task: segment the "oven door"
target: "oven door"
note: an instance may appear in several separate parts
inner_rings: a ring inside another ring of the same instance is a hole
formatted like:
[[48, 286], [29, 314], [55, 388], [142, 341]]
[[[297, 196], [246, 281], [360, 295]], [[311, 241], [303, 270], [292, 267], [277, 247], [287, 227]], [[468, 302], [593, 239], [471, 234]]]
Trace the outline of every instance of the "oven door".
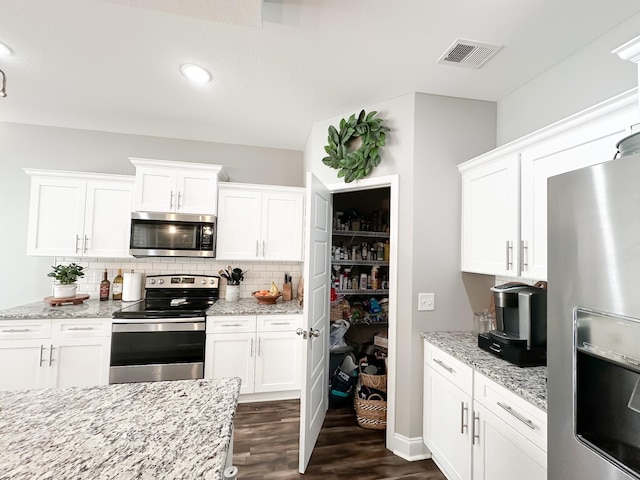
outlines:
[[112, 329], [111, 354], [109, 384], [150, 381], [196, 379], [204, 377], [205, 321], [200, 319], [190, 321], [165, 319], [151, 320], [141, 323], [114, 323]]

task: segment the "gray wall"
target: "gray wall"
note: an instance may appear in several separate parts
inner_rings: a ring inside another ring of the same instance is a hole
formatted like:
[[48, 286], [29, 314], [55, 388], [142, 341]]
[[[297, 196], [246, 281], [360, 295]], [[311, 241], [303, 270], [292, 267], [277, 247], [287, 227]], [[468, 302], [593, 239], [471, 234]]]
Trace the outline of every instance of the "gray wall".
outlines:
[[[367, 112], [375, 110], [391, 129], [381, 164], [370, 176], [377, 177], [397, 174], [399, 178], [399, 236], [396, 359], [396, 433], [412, 439], [419, 439], [422, 434], [422, 348], [420, 332], [431, 330], [472, 330], [472, 311], [479, 306], [492, 281], [491, 277], [461, 275], [460, 270], [460, 179], [456, 165], [495, 147], [496, 107], [493, 103], [422, 94], [409, 94], [379, 104], [363, 107]], [[326, 184], [337, 183], [336, 172], [322, 164], [329, 125], [337, 125], [340, 119], [353, 112], [315, 123], [306, 144], [304, 159], [305, 170], [310, 171]], [[418, 292], [434, 292], [436, 296], [436, 312], [417, 312], [417, 296]]]
[[633, 88], [638, 85], [638, 73], [635, 64], [621, 59], [610, 52], [640, 34], [640, 14], [636, 14], [528, 83], [502, 99], [498, 103], [497, 144], [502, 145]]
[[18, 124], [0, 122], [0, 223], [2, 230], [0, 237], [4, 274], [0, 276], [0, 309], [40, 300], [51, 293], [51, 279], [46, 277], [54, 259], [50, 257], [29, 257], [25, 256], [30, 182], [22, 168], [31, 168], [124, 174], [135, 175], [135, 170], [128, 157], [151, 158], [223, 165], [231, 180], [237, 182], [297, 186], [303, 186], [302, 152], [296, 151], [141, 136]]

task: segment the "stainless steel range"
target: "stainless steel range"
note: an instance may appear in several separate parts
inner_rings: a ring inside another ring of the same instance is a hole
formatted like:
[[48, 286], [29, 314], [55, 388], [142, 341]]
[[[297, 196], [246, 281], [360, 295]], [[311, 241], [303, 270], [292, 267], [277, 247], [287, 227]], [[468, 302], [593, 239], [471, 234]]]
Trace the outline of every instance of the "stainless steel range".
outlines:
[[219, 299], [219, 276], [171, 274], [146, 276], [145, 285], [145, 299], [125, 307], [114, 313], [112, 333], [110, 373], [109, 384], [148, 381], [173, 380], [204, 378], [205, 322], [206, 310]]

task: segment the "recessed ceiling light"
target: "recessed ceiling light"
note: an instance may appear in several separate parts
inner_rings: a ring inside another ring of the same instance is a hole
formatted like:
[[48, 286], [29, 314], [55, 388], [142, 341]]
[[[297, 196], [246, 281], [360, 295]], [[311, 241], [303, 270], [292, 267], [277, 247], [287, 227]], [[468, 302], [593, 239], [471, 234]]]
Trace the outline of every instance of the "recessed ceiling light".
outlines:
[[10, 55], [12, 54], [12, 50], [6, 45], [0, 42], [0, 55]]
[[211, 81], [211, 75], [209, 71], [202, 67], [198, 65], [194, 64], [185, 64], [181, 66], [181, 71], [184, 76], [190, 80], [194, 82], [201, 83], [207, 83]]

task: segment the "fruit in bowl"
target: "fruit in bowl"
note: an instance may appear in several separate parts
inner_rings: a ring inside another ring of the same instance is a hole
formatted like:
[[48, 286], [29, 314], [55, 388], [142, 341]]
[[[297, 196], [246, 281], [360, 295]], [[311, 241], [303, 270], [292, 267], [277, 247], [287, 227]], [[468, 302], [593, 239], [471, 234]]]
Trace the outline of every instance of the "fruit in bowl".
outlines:
[[275, 304], [277, 300], [282, 294], [278, 289], [273, 281], [270, 290], [264, 290], [254, 291], [252, 294], [253, 297], [257, 299], [258, 303], [263, 304]]

